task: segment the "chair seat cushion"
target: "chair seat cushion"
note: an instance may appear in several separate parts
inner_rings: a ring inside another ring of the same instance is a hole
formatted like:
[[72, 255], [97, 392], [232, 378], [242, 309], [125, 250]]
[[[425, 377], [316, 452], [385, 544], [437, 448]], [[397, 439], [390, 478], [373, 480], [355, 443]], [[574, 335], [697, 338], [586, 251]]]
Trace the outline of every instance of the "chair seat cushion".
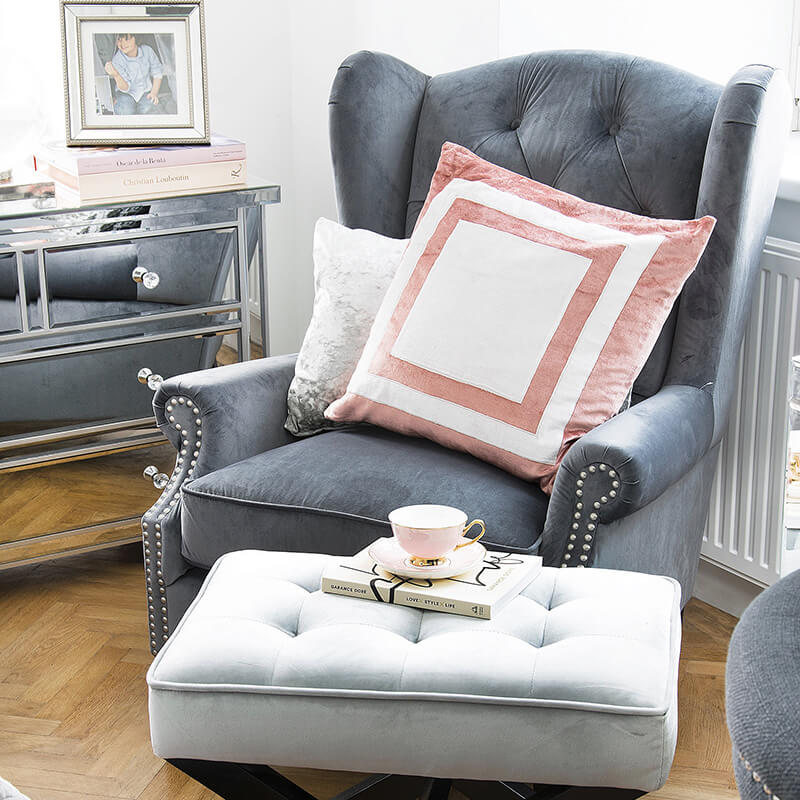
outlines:
[[353, 554], [380, 536], [392, 535], [387, 518], [392, 508], [419, 503], [436, 503], [454, 506], [486, 522], [486, 546], [513, 552], [530, 552], [542, 530], [549, 498], [536, 486], [466, 454], [452, 451], [426, 440], [403, 436], [366, 425], [304, 439], [260, 454], [201, 477], [184, 486], [182, 508], [182, 551], [185, 558], [197, 566], [210, 567], [220, 555], [234, 550], [253, 549], [342, 554]]
[[652, 790], [664, 784], [673, 757], [677, 728], [677, 675], [680, 645], [680, 586], [670, 578], [618, 571], [546, 568], [491, 621], [320, 593], [320, 578], [329, 556], [251, 551], [227, 554], [214, 566], [196, 600], [149, 670], [151, 735], [154, 750], [159, 756], [458, 778], [497, 779]]

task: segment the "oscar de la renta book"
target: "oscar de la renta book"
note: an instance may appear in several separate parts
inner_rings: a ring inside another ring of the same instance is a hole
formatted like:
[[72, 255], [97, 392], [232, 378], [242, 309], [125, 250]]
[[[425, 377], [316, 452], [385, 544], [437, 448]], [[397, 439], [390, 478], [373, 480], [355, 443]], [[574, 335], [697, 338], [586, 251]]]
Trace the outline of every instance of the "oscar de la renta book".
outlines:
[[541, 571], [542, 559], [538, 556], [489, 551], [481, 562], [464, 574], [437, 580], [401, 577], [385, 571], [374, 561], [365, 549], [354, 556], [332, 560], [323, 573], [320, 586], [323, 592], [428, 610], [488, 619], [525, 588]]
[[174, 145], [150, 146], [68, 147], [64, 142], [50, 142], [40, 146], [34, 156], [36, 169], [53, 168], [74, 176], [132, 170], [174, 167], [213, 162], [246, 161], [246, 144], [238, 140], [212, 134], [210, 145]]

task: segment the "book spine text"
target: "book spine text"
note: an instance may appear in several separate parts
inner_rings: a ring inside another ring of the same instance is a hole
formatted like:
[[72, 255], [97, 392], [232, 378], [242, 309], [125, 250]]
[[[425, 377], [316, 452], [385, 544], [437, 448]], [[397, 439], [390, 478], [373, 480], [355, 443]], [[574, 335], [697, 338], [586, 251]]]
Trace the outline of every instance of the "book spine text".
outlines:
[[169, 193], [179, 190], [201, 189], [230, 186], [246, 182], [246, 161], [228, 161], [163, 168], [133, 170], [122, 172], [89, 174], [76, 177], [52, 167], [48, 169], [50, 176], [79, 194], [81, 200], [97, 200], [146, 196]]
[[37, 161], [44, 165], [49, 165], [76, 176], [90, 174], [179, 166], [237, 160], [242, 161], [246, 160], [246, 147], [244, 143], [233, 143], [226, 145], [212, 145], [208, 146], [142, 150], [119, 152], [114, 151], [69, 155], [42, 150], [36, 154]]
[[323, 592], [393, 604], [423, 610], [430, 610], [485, 619], [491, 619], [491, 607], [483, 603], [476, 603], [430, 596], [399, 588], [390, 594], [389, 588], [384, 586], [379, 589], [374, 589], [359, 582], [336, 578], [330, 578], [323, 575], [320, 588]]

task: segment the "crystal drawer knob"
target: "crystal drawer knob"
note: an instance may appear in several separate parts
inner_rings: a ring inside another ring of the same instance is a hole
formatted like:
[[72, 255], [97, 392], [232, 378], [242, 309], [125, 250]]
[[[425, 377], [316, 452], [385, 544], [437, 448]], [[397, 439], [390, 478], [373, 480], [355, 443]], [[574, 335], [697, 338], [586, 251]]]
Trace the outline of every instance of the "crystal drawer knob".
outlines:
[[163, 377], [161, 375], [153, 373], [150, 369], [145, 367], [139, 370], [137, 374], [137, 378], [140, 383], [145, 384], [153, 391], [156, 391], [160, 386], [163, 381]]
[[140, 283], [147, 289], [151, 290], [156, 288], [160, 282], [160, 278], [158, 274], [148, 270], [144, 267], [138, 266], [132, 272], [132, 278], [135, 282]]
[[159, 472], [158, 468], [154, 465], [148, 465], [143, 471], [143, 477], [146, 479], [151, 479], [155, 488], [160, 490], [166, 486], [169, 480], [169, 476], [164, 473]]

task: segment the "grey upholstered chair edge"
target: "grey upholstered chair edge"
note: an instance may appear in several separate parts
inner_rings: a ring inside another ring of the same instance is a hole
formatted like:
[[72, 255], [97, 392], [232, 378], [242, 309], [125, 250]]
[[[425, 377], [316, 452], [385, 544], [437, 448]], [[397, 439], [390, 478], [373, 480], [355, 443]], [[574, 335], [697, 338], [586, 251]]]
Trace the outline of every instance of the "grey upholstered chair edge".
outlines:
[[[339, 221], [346, 226], [370, 229], [395, 238], [406, 238], [406, 215], [418, 121], [429, 77], [401, 60], [379, 52], [359, 51], [346, 59], [338, 69], [329, 98], [329, 107], [335, 107], [335, 112], [329, 115], [331, 155], [334, 174]], [[371, 61], [381, 73], [381, 93], [365, 82], [364, 71], [351, 68], [354, 62]], [[370, 134], [356, 141], [352, 140], [355, 127], [349, 120], [368, 114], [373, 124]], [[380, 104], [385, 96], [392, 96], [393, 114], [384, 114]], [[378, 183], [387, 189], [376, 198], [367, 188]], [[367, 173], [364, 180], [349, 180], [348, 176]], [[386, 228], [386, 219], [392, 219], [390, 230]]]
[[[556, 479], [541, 548], [546, 563], [575, 563], [584, 545], [609, 532], [608, 523], [618, 520], [617, 531], [626, 524], [624, 519], [643, 507], [693, 469], [724, 434], [741, 341], [757, 275], [758, 257], [764, 245], [769, 217], [763, 210], [773, 204], [779, 177], [779, 160], [789, 128], [790, 104], [785, 76], [771, 68], [751, 65], [738, 70], [723, 91], [710, 130], [696, 213], [718, 215], [718, 225], [695, 272], [689, 279], [680, 298], [678, 331], [690, 331], [676, 338], [663, 388], [656, 395], [634, 406], [585, 435], [568, 453]], [[649, 412], [652, 407], [660, 408], [659, 425], [666, 425], [664, 436], [674, 436], [674, 450], [634, 422], [634, 417]], [[701, 545], [700, 537], [692, 545], [681, 576], [685, 604], [690, 596]], [[673, 537], [675, 530], [688, 526], [695, 509], [689, 506], [671, 508], [663, 537]], [[694, 386], [695, 400], [671, 418], [668, 405], [662, 402], [675, 386], [684, 393]], [[635, 441], [626, 425], [627, 421], [654, 449], [655, 460], [637, 459], [624, 448]], [[710, 343], [691, 317], [706, 323], [709, 312], [724, 316], [719, 338]], [[737, 260], [751, 265], [750, 269], [733, 270], [728, 265]], [[597, 549], [590, 547], [584, 565], [593, 565]], [[767, 166], [758, 171], [751, 168], [755, 158], [766, 160]], [[750, 235], [722, 235], [737, 226]], [[618, 473], [620, 486], [615, 488], [608, 476], [611, 471]], [[731, 209], [730, 197], [744, 197], [746, 201]], [[587, 472], [599, 463], [607, 464], [607, 472]], [[741, 99], [742, 86], [759, 88]], [[762, 172], [768, 179], [754, 185], [754, 176]], [[698, 427], [693, 432], [684, 424], [691, 419]], [[703, 346], [690, 337], [695, 328]], [[728, 282], [731, 273], [739, 278], [735, 286]], [[710, 405], [699, 399], [706, 394]], [[585, 486], [581, 473], [589, 475]], [[721, 360], [720, 352], [732, 354]], [[634, 523], [642, 525], [641, 514]]]
[[[156, 422], [176, 450], [175, 467], [158, 500], [142, 517], [142, 527], [151, 651], [156, 653], [183, 614], [200, 582], [199, 571], [183, 557], [181, 515], [182, 487], [187, 480], [288, 442], [292, 437], [284, 428], [288, 387], [294, 375], [295, 354], [238, 363], [172, 377], [162, 383], [153, 399]], [[229, 436], [233, 429], [243, 431], [245, 435]], [[168, 590], [175, 599], [168, 604]], [[176, 607], [173, 613], [167, 612], [170, 606]], [[180, 587], [170, 591], [171, 583]]]
[[[680, 296], [677, 326], [664, 384], [678, 383], [706, 389], [714, 398], [714, 445], [720, 440], [726, 430], [741, 343], [759, 270], [757, 266], [763, 249], [780, 175], [780, 166], [790, 127], [792, 103], [790, 90], [784, 73], [769, 66], [751, 64], [740, 69], [731, 78], [720, 97], [709, 134], [696, 207], [696, 216], [711, 215], [717, 218], [715, 229], [694, 273], [690, 276]], [[713, 315], [723, 319], [711, 338], [708, 334], [708, 321]], [[734, 268], [738, 265], [751, 265], [750, 269]]]
[[627, 517], [645, 508], [675, 483], [683, 479], [708, 451], [713, 430], [713, 410], [711, 396], [705, 391], [686, 386], [669, 386], [584, 435], [568, 451], [558, 471], [549, 506], [543, 534], [541, 551], [546, 564], [593, 565], [596, 547], [583, 548], [583, 544], [591, 544], [602, 531], [600, 527]]
[[[193, 478], [295, 440], [283, 427], [287, 412], [286, 403], [289, 385], [294, 375], [296, 353], [227, 365], [204, 371], [175, 376], [164, 380], [154, 397], [153, 406], [157, 425], [174, 446], [178, 445], [180, 436], [166, 410], [170, 398], [181, 397], [192, 400], [202, 421], [204, 440]], [[231, 436], [230, 431], [244, 431], [244, 436]]]

